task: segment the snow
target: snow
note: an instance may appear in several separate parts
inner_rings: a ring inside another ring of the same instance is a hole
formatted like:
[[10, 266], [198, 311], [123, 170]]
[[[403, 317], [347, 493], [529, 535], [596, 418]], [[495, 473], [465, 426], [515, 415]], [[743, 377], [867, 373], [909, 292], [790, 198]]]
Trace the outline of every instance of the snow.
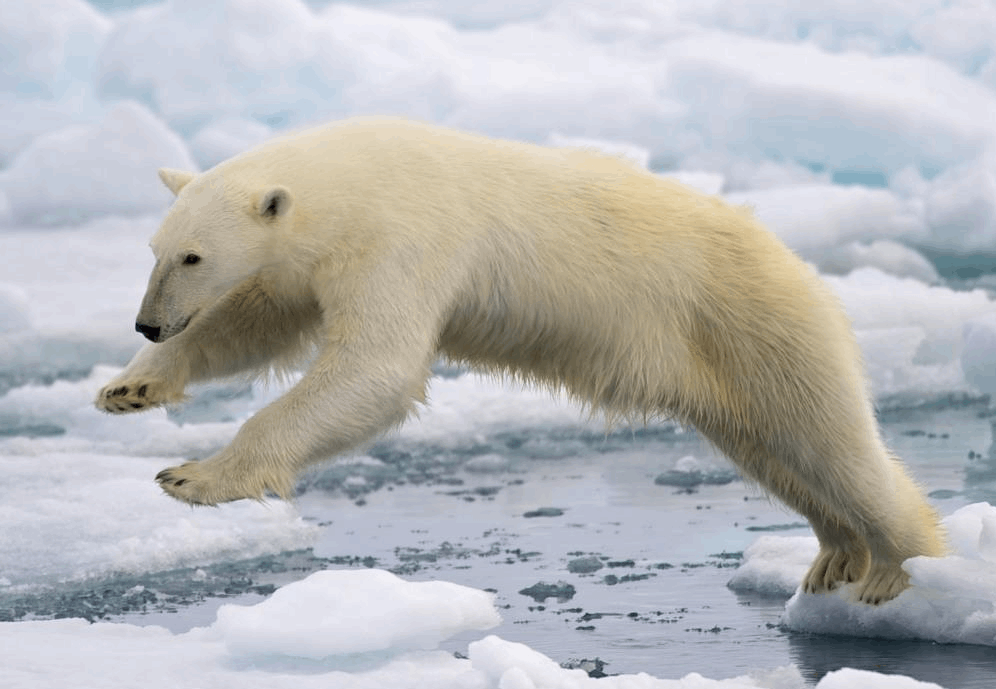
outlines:
[[[19, 591], [128, 573], [155, 572], [308, 548], [321, 530], [292, 505], [247, 503], [194, 512], [161, 498], [151, 477], [167, 463], [210, 454], [229, 441], [247, 417], [281, 393], [282, 385], [226, 383], [198, 388], [185, 408], [120, 419], [99, 415], [89, 403], [94, 394], [141, 345], [131, 325], [153, 260], [146, 246], [171, 198], [156, 178], [156, 167], [204, 169], [290, 128], [358, 113], [402, 114], [498, 136], [597, 149], [754, 210], [767, 225], [824, 275], [853, 320], [876, 402], [885, 409], [919, 408], [951, 396], [996, 396], [996, 281], [996, 6], [975, 0], [575, 0], [377, 0], [363, 3], [287, 0], [39, 0], [6, 4], [0, 18], [0, 529], [0, 590]], [[65, 686], [97, 677], [101, 686], [420, 686], [518, 689], [597, 686], [581, 670], [566, 670], [534, 648], [481, 634], [498, 616], [486, 593], [444, 582], [407, 582], [379, 570], [321, 572], [285, 586], [255, 607], [224, 606], [213, 624], [182, 633], [124, 623], [87, 625], [76, 619], [0, 623], [0, 685], [18, 687]], [[792, 630], [993, 645], [995, 508], [979, 503], [947, 515], [953, 555], [908, 562], [915, 587], [881, 609], [858, 607], [839, 595], [792, 597], [783, 621]], [[436, 377], [428, 407], [394, 436], [400, 445], [446, 451], [514, 430], [579, 427], [579, 409], [561, 397], [472, 375]], [[766, 536], [749, 547], [730, 587], [773, 596], [790, 597], [815, 552], [812, 538]], [[626, 675], [596, 680], [604, 687], [802, 687], [800, 670], [784, 666], [729, 680]], [[820, 679], [819, 688], [932, 686], [906, 678], [843, 668]], [[492, 449], [467, 461], [465, 469], [476, 476], [502, 476], [515, 462]], [[982, 266], [982, 277], [954, 280], [941, 258]], [[535, 451], [549, 459], [571, 454], [575, 445], [550, 442]], [[464, 658], [436, 649], [454, 637], [464, 639]]]

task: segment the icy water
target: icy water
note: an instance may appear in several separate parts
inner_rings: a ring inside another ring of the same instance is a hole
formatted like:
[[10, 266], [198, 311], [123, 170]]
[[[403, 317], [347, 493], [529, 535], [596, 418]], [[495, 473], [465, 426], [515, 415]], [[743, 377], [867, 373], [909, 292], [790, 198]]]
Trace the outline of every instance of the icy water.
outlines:
[[[694, 671], [722, 678], [793, 663], [814, 683], [827, 672], [846, 666], [911, 676], [948, 687], [994, 687], [996, 653], [988, 647], [832, 637], [794, 633], [779, 627], [785, 599], [736, 594], [725, 586], [744, 549], [762, 534], [809, 535], [801, 518], [772, 503], [734, 476], [731, 466], [694, 435], [665, 426], [608, 434], [575, 428], [502, 432], [446, 447], [393, 440], [376, 445], [366, 457], [333, 464], [305, 478], [296, 502], [301, 514], [322, 530], [314, 548], [201, 567], [64, 584], [42, 593], [0, 594], [0, 617], [7, 620], [74, 616], [163, 625], [176, 632], [209, 624], [222, 602], [257, 602], [281, 585], [321, 568], [378, 566], [414, 580], [442, 579], [494, 591], [504, 622], [494, 633], [509, 641], [521, 641], [563, 663], [582, 667], [595, 675], [646, 671], [659, 677], [678, 677]], [[991, 422], [975, 406], [940, 411], [892, 413], [883, 418], [889, 443], [907, 460], [944, 515], [974, 501], [996, 502], [996, 461], [991, 449]], [[459, 652], [478, 635], [451, 639], [444, 647]]]

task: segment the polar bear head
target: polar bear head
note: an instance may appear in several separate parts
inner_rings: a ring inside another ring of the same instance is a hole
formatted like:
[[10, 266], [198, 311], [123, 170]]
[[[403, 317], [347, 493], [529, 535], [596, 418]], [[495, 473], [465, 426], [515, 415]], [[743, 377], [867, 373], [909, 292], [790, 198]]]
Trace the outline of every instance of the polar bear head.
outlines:
[[270, 186], [259, 189], [247, 189], [235, 180], [227, 178], [223, 170], [217, 168], [201, 175], [166, 169], [159, 170], [160, 179], [178, 197], [150, 243], [156, 261], [136, 322], [136, 330], [153, 342], [162, 342], [182, 332], [192, 320], [219, 302], [232, 289], [260, 272], [274, 256], [273, 247], [276, 236], [289, 218], [293, 205], [291, 193], [283, 186]]

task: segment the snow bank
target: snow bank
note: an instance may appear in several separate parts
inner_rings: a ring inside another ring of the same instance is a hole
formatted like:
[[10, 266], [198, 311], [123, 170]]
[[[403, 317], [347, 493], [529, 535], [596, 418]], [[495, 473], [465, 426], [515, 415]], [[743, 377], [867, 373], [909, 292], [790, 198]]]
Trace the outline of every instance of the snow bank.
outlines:
[[891, 602], [875, 607], [854, 602], [852, 595], [853, 585], [845, 585], [832, 594], [819, 595], [805, 594], [795, 589], [819, 547], [815, 538], [764, 536], [745, 551], [744, 562], [729, 584], [734, 590], [786, 595], [795, 590], [781, 621], [792, 630], [827, 634], [894, 639], [919, 639], [945, 643], [960, 643], [996, 646], [996, 507], [985, 503], [977, 503], [960, 509], [942, 521], [948, 532], [952, 554], [942, 558], [917, 557], [903, 564], [910, 576], [912, 586]]

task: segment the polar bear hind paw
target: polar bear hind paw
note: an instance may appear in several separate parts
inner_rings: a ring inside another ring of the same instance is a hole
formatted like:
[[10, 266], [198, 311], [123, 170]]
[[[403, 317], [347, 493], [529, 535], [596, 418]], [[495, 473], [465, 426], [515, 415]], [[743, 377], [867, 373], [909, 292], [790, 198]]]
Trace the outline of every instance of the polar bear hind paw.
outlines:
[[98, 395], [95, 404], [98, 409], [109, 413], [118, 414], [137, 412], [163, 405], [167, 401], [164, 392], [165, 387], [162, 383], [155, 381], [138, 379], [133, 381], [114, 381], [103, 388]]
[[888, 602], [903, 592], [910, 584], [910, 577], [901, 567], [898, 563], [881, 563], [873, 565], [869, 572], [858, 584], [857, 597], [860, 602], [872, 605], [878, 605]]
[[867, 550], [855, 553], [839, 548], [822, 548], [817, 558], [812, 565], [804, 578], [802, 587], [804, 592], [814, 594], [834, 592], [841, 584], [857, 582], [863, 578], [868, 569], [869, 563], [869, 554]]

